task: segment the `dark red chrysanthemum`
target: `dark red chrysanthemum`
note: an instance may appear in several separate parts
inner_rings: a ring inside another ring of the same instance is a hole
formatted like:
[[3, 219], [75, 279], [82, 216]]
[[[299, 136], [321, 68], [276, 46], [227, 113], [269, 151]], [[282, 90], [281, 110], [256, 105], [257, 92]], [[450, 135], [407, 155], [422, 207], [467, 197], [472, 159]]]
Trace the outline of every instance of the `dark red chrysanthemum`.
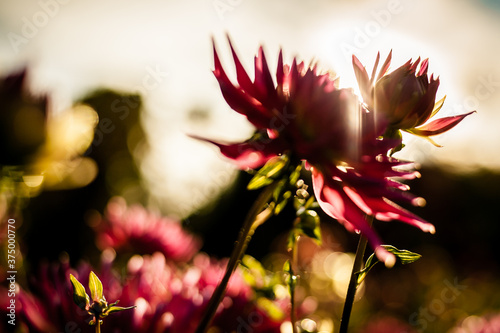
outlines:
[[381, 54], [377, 55], [371, 78], [369, 78], [365, 68], [357, 57], [353, 55], [353, 66], [363, 99], [369, 110], [384, 115], [389, 123], [388, 131], [395, 131], [402, 130], [425, 138], [435, 145], [439, 146], [429, 137], [443, 133], [454, 127], [473, 112], [460, 115], [441, 118], [427, 124], [428, 120], [436, 115], [443, 105], [445, 97], [435, 103], [436, 95], [439, 85], [439, 78], [428, 77], [428, 58], [420, 63], [420, 58], [413, 62], [411, 60], [390, 73], [386, 73], [390, 65], [392, 56], [392, 50], [377, 75], [376, 73]]
[[398, 140], [380, 138], [389, 124], [385, 116], [368, 111], [351, 89], [337, 89], [336, 79], [329, 74], [318, 74], [316, 67], [306, 67], [303, 62], [298, 63], [294, 58], [291, 66], [283, 65], [283, 53], [279, 53], [275, 82], [270, 72], [262, 47], [255, 58], [255, 80], [251, 80], [230, 43], [236, 70], [237, 84], [233, 84], [225, 73], [214, 46], [215, 69], [214, 73], [226, 101], [233, 110], [245, 116], [258, 129], [251, 139], [241, 143], [231, 144], [202, 139], [217, 145], [225, 156], [231, 159], [241, 168], [258, 168], [277, 155], [288, 154], [294, 161], [305, 161], [312, 172], [314, 193], [322, 209], [341, 223], [349, 230], [363, 233], [376, 251], [378, 257], [388, 265], [394, 263], [394, 257], [381, 247], [382, 242], [366, 220], [366, 214], [385, 221], [396, 219], [416, 226], [427, 232], [435, 232], [432, 225], [395, 204], [395, 200], [419, 205], [424, 199], [416, 198], [407, 192], [408, 186], [395, 181], [393, 177], [412, 179], [419, 173], [397, 168], [409, 164], [387, 156], [387, 152], [398, 144]]

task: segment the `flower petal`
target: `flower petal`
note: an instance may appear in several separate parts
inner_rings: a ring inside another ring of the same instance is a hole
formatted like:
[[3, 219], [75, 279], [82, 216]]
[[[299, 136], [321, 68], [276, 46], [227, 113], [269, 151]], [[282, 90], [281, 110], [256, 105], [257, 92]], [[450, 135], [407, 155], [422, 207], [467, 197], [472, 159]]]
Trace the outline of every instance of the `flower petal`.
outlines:
[[[371, 87], [370, 80], [367, 73], [366, 69], [356, 56], [352, 54], [352, 59], [355, 76], [359, 86], [362, 97], [364, 101], [367, 105], [372, 105]], [[377, 60], [378, 62], [378, 57]]]
[[263, 107], [262, 104], [250, 95], [246, 94], [241, 88], [234, 86], [227, 76], [222, 66], [214, 44], [213, 48], [214, 50], [214, 66], [215, 68], [213, 72], [219, 83], [223, 96], [230, 107], [237, 112], [246, 116], [249, 121], [258, 128], [266, 128], [269, 126], [269, 122], [271, 118], [269, 113], [266, 108]]
[[244, 170], [249, 168], [254, 169], [260, 167], [265, 164], [268, 160], [282, 152], [284, 150], [278, 141], [269, 139], [265, 140], [260, 140], [248, 141], [241, 143], [236, 143], [232, 144], [222, 143], [192, 135], [189, 135], [193, 138], [211, 143], [217, 146], [223, 155], [232, 160], [239, 168]]
[[443, 133], [449, 130], [454, 127], [459, 123], [466, 117], [471, 114], [477, 111], [473, 111], [468, 113], [456, 116], [453, 116], [437, 119], [433, 121], [418, 128], [413, 128], [406, 131], [412, 134], [424, 137], [436, 135]]

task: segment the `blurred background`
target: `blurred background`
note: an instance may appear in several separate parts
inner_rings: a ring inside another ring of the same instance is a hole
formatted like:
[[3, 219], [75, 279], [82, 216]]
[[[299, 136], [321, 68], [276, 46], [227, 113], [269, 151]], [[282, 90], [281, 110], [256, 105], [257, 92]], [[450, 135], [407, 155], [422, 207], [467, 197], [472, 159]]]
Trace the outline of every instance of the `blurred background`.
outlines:
[[[120, 195], [130, 204], [137, 203], [183, 221], [185, 227], [203, 238], [203, 251], [220, 258], [228, 256], [242, 220], [256, 195], [244, 189], [250, 178], [221, 157], [216, 148], [189, 138], [187, 134], [227, 140], [245, 140], [254, 129], [226, 105], [213, 74], [212, 37], [226, 68], [233, 68], [226, 36], [230, 36], [244, 66], [252, 75], [253, 57], [262, 44], [270, 67], [275, 69], [278, 52], [282, 48], [286, 62], [297, 59], [317, 62], [319, 70], [336, 72], [343, 88], [357, 86], [351, 64], [353, 53], [371, 70], [378, 51], [384, 57], [393, 50], [393, 68], [418, 57], [430, 59], [430, 72], [441, 79], [437, 98], [447, 95], [441, 117], [478, 110], [453, 130], [435, 138], [444, 148], [437, 148], [422, 139], [407, 137], [407, 148], [397, 156], [420, 163], [422, 178], [411, 182], [412, 192], [427, 199], [427, 206], [411, 210], [435, 224], [437, 235], [428, 235], [398, 223], [375, 225], [386, 242], [424, 255], [416, 264], [387, 270], [376, 266], [363, 288], [364, 296], [353, 314], [356, 327], [384, 332], [384, 324], [397, 322], [402, 331], [446, 332], [456, 325], [464, 327], [500, 310], [499, 251], [496, 241], [499, 233], [500, 167], [500, 114], [496, 111], [500, 101], [500, 0], [429, 0], [315, 1], [211, 0], [182, 2], [166, 0], [118, 1], [39, 0], [0, 2], [0, 75], [4, 76], [27, 65], [30, 90], [37, 94], [49, 94], [49, 117], [63, 113], [78, 101], [91, 105], [99, 116], [95, 136], [85, 155], [95, 160], [98, 173], [81, 188], [44, 192], [30, 200], [24, 210], [26, 261], [35, 267], [42, 260], [55, 260], [64, 251], [74, 260], [98, 255], [88, 217], [93, 212], [103, 213], [109, 198]], [[339, 297], [323, 299], [325, 289], [340, 290], [332, 267], [349, 266], [351, 258], [336, 254], [355, 251], [357, 238], [323, 215], [325, 245], [318, 248], [305, 241], [303, 271], [314, 287], [307, 290], [325, 306]], [[248, 251], [270, 269], [281, 269], [274, 261], [287, 256], [285, 238], [294, 218], [292, 211], [258, 229]], [[79, 237], [68, 239], [58, 235], [78, 233]]]

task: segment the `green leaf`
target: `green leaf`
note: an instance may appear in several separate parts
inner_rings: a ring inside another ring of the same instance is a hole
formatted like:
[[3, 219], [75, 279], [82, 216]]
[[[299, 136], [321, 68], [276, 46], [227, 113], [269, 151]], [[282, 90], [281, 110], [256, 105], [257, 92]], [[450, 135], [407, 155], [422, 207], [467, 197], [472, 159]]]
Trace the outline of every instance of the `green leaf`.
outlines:
[[276, 321], [278, 321], [283, 320], [283, 319], [285, 315], [284, 311], [276, 304], [272, 301], [264, 297], [259, 297], [256, 301], [257, 306], [265, 311], [268, 316], [272, 319]]
[[287, 155], [282, 155], [280, 156], [276, 156], [272, 158], [260, 169], [256, 173], [247, 186], [247, 190], [255, 190], [267, 185], [271, 184], [280, 174], [283, 169], [287, 166], [289, 160]]
[[73, 288], [73, 299], [76, 304], [83, 310], [87, 310], [89, 307], [90, 303], [90, 299], [85, 290], [84, 286], [71, 274], [70, 275], [70, 280], [72, 284]]
[[[114, 312], [117, 312], [131, 309], [136, 308], [136, 306], [124, 307], [114, 306], [110, 306], [106, 309], [105, 309], [101, 315], [101, 317], [105, 317]], [[117, 303], [116, 301], [115, 304]]]
[[[421, 255], [407, 250], [400, 250], [393, 246], [389, 245], [382, 245], [387, 251], [395, 255], [399, 259], [402, 264], [409, 264], [421, 258]], [[358, 274], [358, 285], [363, 281], [370, 270], [379, 262], [376, 258], [374, 252], [367, 260], [364, 268]]]
[[400, 250], [390, 245], [382, 245], [387, 251], [393, 254], [398, 258], [399, 258], [402, 264], [407, 264], [412, 263], [421, 258], [421, 255], [407, 250]]
[[309, 237], [314, 240], [320, 245], [322, 240], [321, 236], [320, 221], [318, 214], [313, 210], [305, 210], [300, 216], [300, 221], [296, 227], [301, 233]]
[[94, 272], [92, 271], [91, 270], [89, 277], [89, 286], [91, 293], [92, 300], [95, 302], [101, 302], [103, 299], [103, 287], [101, 282]]

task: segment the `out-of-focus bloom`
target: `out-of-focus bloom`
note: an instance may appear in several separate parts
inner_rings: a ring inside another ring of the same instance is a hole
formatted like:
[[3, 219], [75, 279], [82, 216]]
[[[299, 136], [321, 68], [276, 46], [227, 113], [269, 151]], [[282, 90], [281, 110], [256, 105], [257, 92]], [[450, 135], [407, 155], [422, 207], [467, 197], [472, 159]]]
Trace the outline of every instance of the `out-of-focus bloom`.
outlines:
[[108, 203], [104, 217], [98, 216], [91, 223], [94, 227], [97, 233], [97, 245], [102, 250], [110, 247], [117, 251], [131, 251], [132, 253], [149, 254], [156, 252], [161, 252], [169, 259], [177, 261], [189, 261], [199, 250], [201, 246], [201, 242], [199, 238], [186, 232], [179, 221], [160, 216], [148, 211], [144, 207], [137, 205], [128, 207], [124, 199], [120, 197], [115, 197]]
[[236, 67], [237, 85], [233, 84], [225, 73], [214, 46], [215, 69], [214, 73], [226, 101], [232, 109], [245, 116], [257, 128], [257, 132], [250, 140], [235, 144], [228, 144], [206, 140], [218, 146], [223, 154], [234, 161], [242, 169], [260, 167], [275, 156], [287, 154], [294, 163], [305, 161], [312, 171], [314, 193], [322, 209], [340, 222], [350, 231], [360, 231], [368, 238], [380, 259], [390, 266], [396, 258], [381, 247], [382, 242], [366, 220], [365, 214], [374, 216], [380, 220], [400, 220], [419, 227], [425, 231], [434, 232], [434, 226], [394, 204], [393, 199], [417, 205], [423, 201], [405, 192], [408, 187], [392, 180], [391, 177], [414, 178], [419, 173], [395, 169], [407, 163], [386, 156], [388, 151], [398, 145], [399, 141], [391, 138], [379, 139], [388, 124], [386, 118], [366, 109], [350, 89], [337, 89], [335, 79], [329, 74], [317, 74], [316, 66], [309, 68], [294, 59], [291, 66], [284, 65], [281, 51], [279, 55], [275, 84], [271, 75], [262, 47], [255, 58], [255, 80], [250, 79], [231, 45], [231, 49]]
[[437, 119], [427, 123], [429, 119], [435, 116], [443, 105], [445, 97], [435, 103], [436, 95], [439, 85], [439, 78], [428, 77], [428, 59], [423, 60], [420, 64], [420, 58], [413, 62], [409, 61], [389, 74], [386, 73], [390, 65], [392, 54], [392, 50], [378, 73], [376, 73], [381, 54], [377, 55], [371, 78], [362, 64], [353, 54], [353, 66], [363, 99], [369, 110], [386, 115], [389, 124], [385, 135], [394, 136], [400, 130], [425, 138], [435, 145], [439, 146], [429, 137], [443, 133], [454, 127], [467, 116], [474, 112]]
[[470, 316], [466, 318], [457, 326], [450, 330], [450, 333], [493, 333], [500, 332], [500, 314], [496, 314], [492, 315], [491, 314], [483, 317], [475, 316]]
[[[106, 318], [102, 326], [103, 332], [155, 332], [188, 333], [195, 330], [210, 298], [223, 273], [226, 262], [213, 260], [203, 253], [194, 257], [192, 265], [176, 266], [162, 254], [158, 252], [152, 255], [134, 256], [128, 261], [127, 267], [122, 276], [118, 275], [111, 267], [114, 257], [111, 250], [103, 252], [103, 261], [98, 274], [103, 285], [104, 292], [108, 299], [119, 299], [121, 304], [136, 305], [135, 309], [128, 312], [118, 312]], [[32, 277], [30, 292], [23, 290], [18, 290], [17, 317], [16, 324], [23, 328], [22, 332], [51, 332], [88, 330], [88, 323], [93, 317], [73, 303], [73, 289], [70, 282], [70, 274], [74, 275], [83, 285], [88, 284], [89, 272], [94, 269], [83, 262], [76, 270], [69, 267], [68, 260], [59, 265], [43, 266], [40, 274]], [[239, 268], [230, 280], [227, 292], [212, 324], [223, 332], [252, 330], [260, 332], [278, 333], [280, 325], [287, 318], [274, 319], [262, 308], [255, 304], [251, 287], [244, 280]], [[6, 307], [2, 307], [0, 313], [4, 313]]]

